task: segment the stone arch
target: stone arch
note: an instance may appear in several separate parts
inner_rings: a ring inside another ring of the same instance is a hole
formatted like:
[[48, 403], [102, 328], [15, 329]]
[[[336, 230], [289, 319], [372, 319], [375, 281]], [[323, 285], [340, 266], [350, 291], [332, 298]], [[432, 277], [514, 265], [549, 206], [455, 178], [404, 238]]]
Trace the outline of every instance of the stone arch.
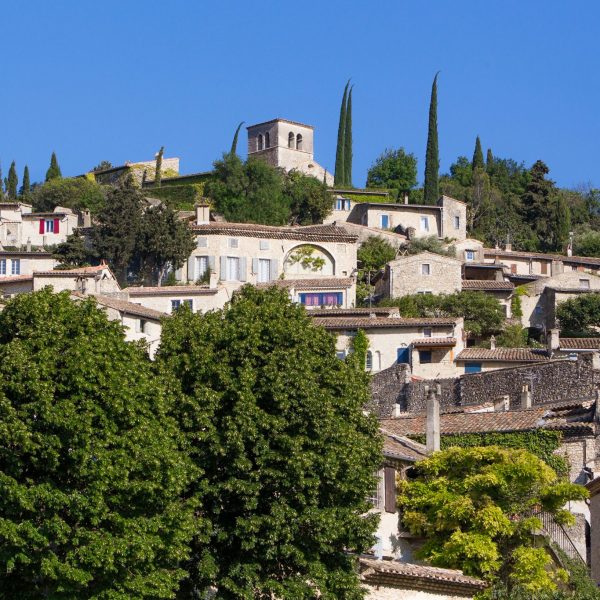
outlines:
[[[318, 244], [306, 243], [302, 243], [295, 246], [288, 251], [284, 260], [284, 273], [292, 278], [297, 277], [304, 277], [335, 276], [336, 270], [335, 260], [331, 253], [326, 249]], [[315, 268], [315, 258], [321, 264], [320, 268]]]
[[298, 150], [302, 150], [303, 143], [303, 139], [302, 134], [298, 133], [296, 137], [296, 149]]
[[257, 147], [258, 151], [263, 150], [264, 144], [263, 140], [263, 136], [262, 134], [258, 134], [257, 141]]
[[288, 148], [294, 148], [295, 140], [295, 134], [292, 132], [291, 131], [288, 135]]

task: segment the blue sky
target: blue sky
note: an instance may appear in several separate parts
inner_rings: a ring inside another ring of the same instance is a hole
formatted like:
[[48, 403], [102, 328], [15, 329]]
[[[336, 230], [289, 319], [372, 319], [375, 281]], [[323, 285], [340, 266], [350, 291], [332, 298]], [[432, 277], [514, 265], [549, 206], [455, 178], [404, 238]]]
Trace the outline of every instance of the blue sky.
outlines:
[[[471, 156], [476, 135], [480, 134], [484, 150], [491, 147], [495, 155], [530, 163], [543, 158], [557, 183], [568, 188], [587, 181], [599, 186], [598, 161], [600, 153], [600, 73], [597, 41], [600, 31], [600, 3], [591, 0], [465, 1], [355, 1], [253, 2], [174, 0], [24, 1], [1, 2], [2, 58], [0, 157], [5, 175], [11, 160], [15, 160], [20, 174], [28, 162], [34, 181], [43, 178], [52, 150], [56, 150], [64, 175], [80, 174], [104, 159], [114, 163], [151, 159], [162, 144], [168, 156], [180, 156], [182, 173], [205, 170], [229, 147], [237, 122], [255, 123], [279, 116], [315, 125], [315, 160], [333, 169], [340, 98], [346, 79], [354, 81], [354, 185], [363, 186], [369, 166], [385, 147], [402, 147], [418, 156], [420, 181], [423, 175], [429, 95], [433, 75], [440, 69], [438, 114], [442, 173], [460, 154]], [[245, 149], [245, 134], [239, 147]]]

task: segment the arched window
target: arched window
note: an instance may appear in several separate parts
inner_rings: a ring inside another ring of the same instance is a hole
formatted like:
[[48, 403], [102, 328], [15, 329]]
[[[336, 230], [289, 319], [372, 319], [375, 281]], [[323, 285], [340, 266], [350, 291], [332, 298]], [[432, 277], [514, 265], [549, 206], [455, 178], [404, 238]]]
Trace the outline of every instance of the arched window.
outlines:
[[366, 354], [366, 370], [371, 371], [373, 368], [373, 356], [371, 350], [368, 350]]
[[270, 136], [269, 132], [266, 132], [265, 135], [265, 148], [270, 148]]
[[263, 138], [262, 134], [259, 134], [258, 137], [258, 149], [259, 151], [263, 149]]
[[296, 149], [298, 150], [302, 150], [302, 145], [303, 141], [302, 136], [301, 134], [297, 134], [296, 139]]
[[288, 148], [294, 148], [295, 136], [293, 132], [290, 132], [288, 136]]

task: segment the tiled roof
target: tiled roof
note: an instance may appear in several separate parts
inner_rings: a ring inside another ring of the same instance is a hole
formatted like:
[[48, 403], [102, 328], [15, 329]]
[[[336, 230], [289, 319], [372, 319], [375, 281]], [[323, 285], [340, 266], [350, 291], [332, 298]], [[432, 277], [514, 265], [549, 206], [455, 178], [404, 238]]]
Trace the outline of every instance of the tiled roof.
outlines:
[[569, 264], [586, 264], [600, 266], [600, 258], [594, 257], [574, 256], [570, 256], [555, 254], [547, 254], [534, 252], [516, 251], [510, 251], [491, 249], [484, 249], [484, 255], [487, 257], [492, 257], [496, 256], [501, 257], [532, 258], [543, 259], [551, 261], [554, 260], [559, 260]]
[[262, 283], [256, 284], [256, 287], [263, 289], [273, 286], [298, 289], [330, 289], [349, 288], [353, 285], [354, 281], [352, 278], [333, 278], [318, 278], [296, 279], [277, 279], [267, 283]]
[[200, 295], [205, 295], [216, 294], [218, 290], [215, 288], [211, 288], [206, 285], [191, 285], [187, 286], [176, 286], [146, 287], [143, 286], [126, 288], [126, 291], [130, 297], [150, 295], [169, 296]]
[[340, 330], [343, 329], [354, 329], [359, 328], [363, 329], [376, 328], [403, 328], [429, 326], [452, 326], [456, 324], [457, 319], [451, 318], [403, 318], [390, 316], [392, 317], [333, 317], [329, 318], [319, 317], [314, 318], [315, 324], [320, 325], [328, 329]]
[[383, 453], [385, 457], [394, 458], [414, 462], [428, 457], [425, 446], [403, 436], [396, 435], [380, 427], [380, 431], [383, 437]]
[[513, 290], [515, 285], [511, 282], [488, 280], [462, 280], [462, 289], [465, 290]]
[[576, 350], [591, 350], [589, 349], [600, 350], [600, 337], [598, 338], [560, 338], [560, 349], [567, 350], [571, 349]]
[[585, 487], [587, 488], [589, 492], [592, 497], [600, 493], [600, 477], [597, 477], [591, 481], [587, 483]]
[[191, 224], [191, 228], [198, 235], [227, 235], [245, 237], [251, 237], [267, 239], [284, 239], [310, 242], [327, 241], [355, 243], [359, 237], [349, 233], [342, 227], [335, 225], [319, 225], [288, 227], [280, 227], [245, 223], [212, 222], [204, 224]]
[[33, 280], [33, 276], [24, 274], [25, 275], [16, 275], [12, 276], [0, 277], [0, 286], [4, 283], [9, 283], [21, 281]]
[[395, 561], [360, 558], [361, 578], [366, 584], [388, 584], [394, 587], [400, 588], [440, 590], [451, 589], [455, 591], [458, 596], [469, 590], [468, 597], [472, 597], [477, 590], [485, 589], [487, 585], [484, 581], [465, 575], [459, 570], [444, 569], [431, 566]]
[[71, 295], [81, 298], [91, 297], [100, 305], [117, 310], [118, 311], [127, 314], [159, 321], [162, 317], [167, 316], [166, 313], [152, 309], [130, 302], [113, 297], [101, 295], [86, 295], [76, 292]]
[[28, 252], [27, 250], [8, 250], [0, 249], [0, 255], [20, 256], [27, 257], [40, 257], [45, 258], [54, 256], [52, 252], [43, 251], [39, 251], [33, 250]]
[[311, 309], [311, 316], [320, 316], [324, 317], [331, 316], [363, 316], [373, 314], [379, 316], [388, 316], [395, 315], [399, 316], [399, 307], [370, 307], [365, 308], [339, 308]]
[[504, 265], [497, 263], [492, 263], [470, 262], [465, 262], [464, 264], [465, 268], [470, 267], [488, 269], [497, 269], [501, 270], [504, 269]]
[[545, 351], [546, 350], [535, 350], [528, 348], [497, 348], [493, 349], [483, 348], [468, 348], [461, 351], [457, 356], [455, 360], [459, 361], [468, 360], [498, 361], [507, 362], [537, 362], [550, 360]]
[[94, 276], [98, 273], [110, 269], [105, 265], [96, 265], [98, 266], [83, 267], [72, 269], [63, 269], [48, 271], [38, 271], [34, 272], [34, 276], [45, 276], [43, 277], [52, 276], [56, 277], [65, 276], [88, 277]]
[[299, 122], [281, 118], [275, 118], [268, 121], [250, 125], [245, 128], [247, 129], [251, 129], [256, 127], [274, 123], [279, 121], [294, 125], [298, 125], [312, 129], [315, 128], [311, 125], [306, 124]]
[[419, 338], [412, 341], [412, 345], [416, 347], [433, 347], [431, 346], [444, 347], [452, 346], [456, 345], [456, 338], [450, 337], [430, 337], [426, 338]]
[[581, 294], [600, 293], [600, 289], [594, 289], [578, 287], [564, 287], [546, 286], [545, 289], [550, 290], [556, 293]]

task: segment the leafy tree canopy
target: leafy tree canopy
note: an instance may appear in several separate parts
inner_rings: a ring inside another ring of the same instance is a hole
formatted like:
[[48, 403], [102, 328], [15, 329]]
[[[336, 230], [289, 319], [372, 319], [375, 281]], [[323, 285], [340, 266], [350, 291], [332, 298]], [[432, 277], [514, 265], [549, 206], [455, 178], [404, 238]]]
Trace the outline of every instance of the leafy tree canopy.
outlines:
[[442, 241], [437, 237], [436, 235], [412, 239], [405, 247], [407, 253], [412, 255], [427, 251], [440, 255], [454, 257], [456, 253], [454, 246], [449, 246]]
[[567, 300], [559, 304], [557, 310], [557, 317], [563, 332], [578, 335], [598, 336], [599, 332], [597, 328], [600, 327], [600, 294], [596, 293], [586, 293]]
[[361, 270], [379, 270], [389, 262], [396, 258], [396, 251], [394, 247], [389, 244], [386, 240], [377, 236], [370, 236], [359, 248], [357, 254], [358, 262]]
[[560, 523], [570, 523], [574, 517], [563, 507], [568, 500], [580, 500], [588, 497], [585, 488], [559, 479], [554, 471], [540, 459], [525, 450], [491, 447], [452, 448], [435, 454], [415, 467], [415, 479], [402, 482], [399, 502], [402, 523], [413, 533], [427, 539], [420, 552], [421, 556], [436, 566], [460, 569], [466, 574], [484, 578], [493, 583], [499, 582], [509, 589], [515, 588], [531, 594], [556, 590], [558, 582], [567, 575], [561, 569], [551, 569], [552, 562], [546, 548], [534, 546], [533, 532], [540, 528], [541, 522], [532, 513], [540, 508], [549, 513]]
[[326, 184], [311, 176], [305, 175], [297, 171], [292, 171], [285, 176], [284, 187], [284, 194], [289, 200], [292, 220], [302, 225], [318, 224], [323, 222], [324, 218], [332, 211], [333, 199], [327, 188]]
[[122, 327], [95, 306], [93, 299], [74, 303], [67, 292], [55, 295], [48, 289], [12, 299], [0, 314], [0, 587], [0, 598], [113, 599], [171, 598], [184, 572], [178, 564], [186, 558], [194, 524], [194, 502], [181, 500], [188, 482], [199, 473], [181, 449], [182, 440], [176, 423], [168, 414], [172, 400], [162, 380], [154, 375], [146, 352], [138, 345], [125, 342]]
[[404, 148], [400, 148], [396, 150], [387, 149], [379, 156], [368, 171], [366, 184], [367, 188], [383, 188], [399, 190], [400, 191], [409, 190], [415, 187], [417, 183], [417, 160], [414, 154], [405, 152]]
[[574, 252], [576, 255], [592, 257], [600, 257], [600, 231], [588, 230], [574, 236]]
[[55, 250], [53, 256], [59, 263], [57, 268], [68, 269], [85, 266], [89, 264], [91, 251], [86, 248], [85, 238], [77, 231], [67, 237], [66, 241], [58, 245]]
[[375, 482], [373, 474], [381, 462], [381, 447], [375, 418], [363, 415], [362, 408], [369, 396], [368, 377], [363, 367], [336, 358], [334, 337], [312, 324], [303, 307], [293, 304], [285, 291], [273, 287], [262, 291], [246, 285], [224, 309], [203, 315], [182, 309], [164, 324], [161, 347], [157, 355], [157, 366], [182, 397], [173, 406], [176, 417], [187, 436], [194, 461], [205, 471], [196, 488], [211, 526], [206, 540], [204, 529], [199, 534], [187, 589], [203, 590], [216, 582], [219, 598], [276, 598], [293, 600], [314, 598], [317, 588], [324, 599], [345, 598], [351, 600], [363, 598], [350, 552], [362, 553], [372, 545], [377, 516], [369, 515], [367, 498]]
[[57, 206], [78, 210], [87, 209], [95, 214], [102, 209], [105, 200], [106, 188], [94, 182], [82, 177], [83, 178], [54, 178], [41, 185], [36, 186], [31, 194], [31, 201], [35, 211], [47, 212], [52, 211]]
[[113, 166], [111, 162], [106, 160], [102, 160], [102, 161], [92, 169], [92, 172], [105, 170], [107, 169], [111, 169]]
[[46, 173], [45, 181], [47, 182], [54, 179], [58, 179], [62, 178], [61, 170], [55, 152], [53, 152], [51, 158], [50, 165]]

